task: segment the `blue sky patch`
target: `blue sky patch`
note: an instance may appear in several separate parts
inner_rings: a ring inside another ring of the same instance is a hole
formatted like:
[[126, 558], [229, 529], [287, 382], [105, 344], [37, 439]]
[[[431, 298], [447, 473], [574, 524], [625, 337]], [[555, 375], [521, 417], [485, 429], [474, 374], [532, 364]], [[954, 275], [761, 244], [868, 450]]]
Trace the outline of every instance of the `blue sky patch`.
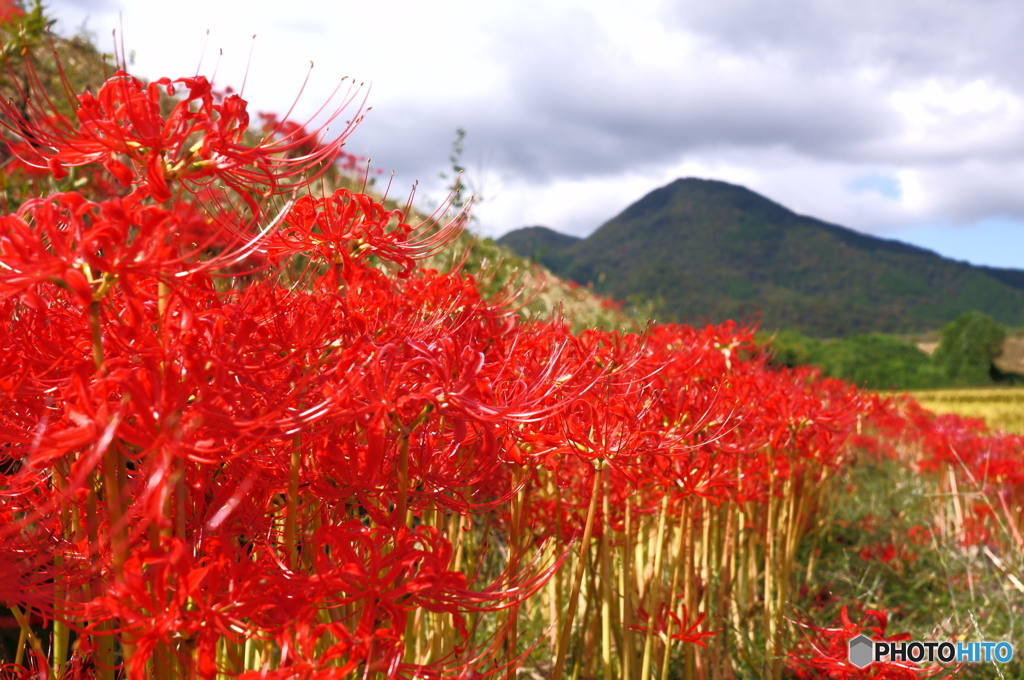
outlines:
[[848, 186], [853, 192], [858, 193], [875, 192], [889, 199], [898, 200], [901, 196], [901, 187], [899, 179], [893, 176], [877, 174], [869, 174], [857, 178]]
[[946, 257], [972, 263], [1004, 268], [1024, 269], [1024, 222], [998, 217], [985, 219], [972, 224], [959, 226], [945, 225], [930, 225], [907, 228], [876, 234], [881, 237], [910, 243], [936, 252]]

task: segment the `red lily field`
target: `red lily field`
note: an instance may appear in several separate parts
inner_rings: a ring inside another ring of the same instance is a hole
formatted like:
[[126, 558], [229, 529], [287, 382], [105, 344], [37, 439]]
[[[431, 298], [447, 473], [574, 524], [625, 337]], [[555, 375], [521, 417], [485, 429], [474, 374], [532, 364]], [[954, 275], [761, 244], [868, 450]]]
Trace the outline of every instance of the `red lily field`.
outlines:
[[[997, 669], [978, 664], [879, 662], [860, 669], [848, 662], [848, 640], [862, 632], [877, 639], [1013, 639], [1024, 587], [1017, 576], [1024, 553], [1024, 439], [955, 415], [933, 416], [906, 397], [882, 397], [809, 370], [774, 367], [750, 329], [732, 323], [702, 328], [650, 323], [641, 333], [574, 328], [558, 314], [524, 317], [521, 291], [512, 286], [485, 296], [479, 274], [426, 267], [457, 240], [468, 215], [439, 210], [429, 219], [368, 191], [360, 160], [341, 150], [359, 117], [353, 88], [322, 110], [348, 126], [329, 141], [318, 126], [250, 112], [241, 95], [218, 90], [202, 76], [144, 82], [117, 66], [95, 91], [50, 87], [32, 61], [7, 57], [1, 119], [6, 145], [0, 247], [0, 582], [3, 678], [373, 678], [695, 678], [706, 679], [994, 677]], [[891, 498], [871, 495], [869, 480], [887, 479], [921, 502], [886, 514]], [[1016, 659], [999, 672], [1020, 673]]]

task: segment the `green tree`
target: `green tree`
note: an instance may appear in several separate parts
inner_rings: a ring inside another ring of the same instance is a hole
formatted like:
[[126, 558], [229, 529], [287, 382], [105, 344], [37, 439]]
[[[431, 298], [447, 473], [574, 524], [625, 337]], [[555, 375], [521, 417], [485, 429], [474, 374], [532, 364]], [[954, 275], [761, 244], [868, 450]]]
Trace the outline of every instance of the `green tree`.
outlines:
[[891, 336], [880, 334], [866, 334], [849, 337], [837, 342], [823, 344], [815, 362], [823, 367], [826, 375], [841, 378], [870, 389], [917, 389], [942, 386], [945, 381], [944, 376], [927, 355], [914, 346], [903, 342]]
[[[942, 370], [934, 364], [928, 356], [916, 347], [891, 336], [880, 334], [866, 334], [830, 341], [823, 341], [788, 330], [775, 333], [766, 346], [773, 363], [786, 366], [815, 365], [821, 367], [824, 375], [843, 379], [869, 389], [919, 389], [946, 386], [949, 382]], [[762, 343], [770, 339], [762, 335]]]
[[989, 316], [980, 312], [972, 311], [960, 315], [942, 329], [942, 341], [934, 356], [934, 360], [952, 382], [963, 385], [987, 383], [991, 381], [992, 360], [999, 356], [1006, 333], [1005, 329]]
[[820, 340], [789, 330], [780, 330], [770, 336], [764, 333], [760, 333], [758, 338], [759, 344], [764, 344], [769, 353], [772, 364], [793, 367], [802, 365], [819, 364], [822, 344]]

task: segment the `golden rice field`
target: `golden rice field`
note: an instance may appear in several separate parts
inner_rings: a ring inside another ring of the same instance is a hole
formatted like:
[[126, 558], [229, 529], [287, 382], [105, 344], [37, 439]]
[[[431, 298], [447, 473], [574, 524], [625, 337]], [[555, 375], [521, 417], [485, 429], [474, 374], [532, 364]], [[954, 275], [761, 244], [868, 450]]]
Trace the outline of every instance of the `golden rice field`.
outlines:
[[983, 418], [991, 429], [1024, 434], [1024, 387], [986, 387], [980, 388], [940, 389], [913, 391], [909, 393], [925, 408], [939, 414], [954, 413], [969, 417]]

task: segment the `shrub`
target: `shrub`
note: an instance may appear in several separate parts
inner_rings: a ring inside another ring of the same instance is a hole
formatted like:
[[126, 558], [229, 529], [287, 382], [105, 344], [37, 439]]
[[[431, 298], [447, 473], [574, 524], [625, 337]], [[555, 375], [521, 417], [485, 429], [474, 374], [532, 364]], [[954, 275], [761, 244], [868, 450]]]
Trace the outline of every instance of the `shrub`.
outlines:
[[1001, 353], [1002, 344], [1006, 336], [1005, 329], [986, 314], [974, 310], [960, 315], [943, 329], [941, 343], [933, 358], [946, 377], [952, 382], [959, 385], [984, 384], [991, 382], [992, 361]]
[[778, 365], [792, 367], [803, 365], [815, 365], [820, 367], [825, 375], [849, 381], [869, 389], [916, 389], [945, 386], [949, 380], [933, 363], [928, 356], [915, 347], [883, 334], [860, 335], [829, 342], [816, 339], [791, 331], [780, 331], [773, 336], [767, 346], [772, 362]]
[[824, 369], [826, 375], [841, 378], [870, 389], [916, 389], [942, 386], [944, 377], [927, 355], [914, 346], [902, 342], [893, 337], [880, 334], [867, 334], [844, 339], [838, 342], [822, 345], [817, 361]]

